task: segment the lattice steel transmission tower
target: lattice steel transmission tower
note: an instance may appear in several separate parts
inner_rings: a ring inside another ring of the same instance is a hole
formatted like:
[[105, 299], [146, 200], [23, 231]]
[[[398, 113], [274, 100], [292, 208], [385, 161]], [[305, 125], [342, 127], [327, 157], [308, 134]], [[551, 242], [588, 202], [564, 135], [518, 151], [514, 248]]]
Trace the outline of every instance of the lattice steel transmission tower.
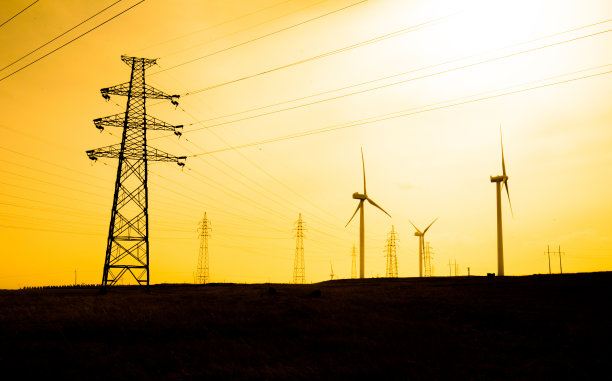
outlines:
[[102, 96], [108, 101], [111, 95], [127, 96], [126, 112], [94, 120], [95, 127], [101, 131], [106, 127], [123, 127], [121, 143], [86, 151], [89, 158], [94, 161], [101, 157], [119, 158], [102, 280], [102, 287], [115, 284], [128, 272], [139, 285], [149, 285], [150, 276], [149, 269], [149, 261], [148, 174], [148, 162], [153, 161], [175, 162], [184, 167], [185, 156], [175, 156], [151, 147], [147, 145], [147, 130], [170, 131], [180, 137], [182, 126], [171, 125], [146, 114], [146, 99], [169, 99], [173, 105], [178, 105], [178, 95], [170, 95], [145, 84], [145, 70], [156, 63], [155, 59], [121, 56], [122, 61], [132, 68], [130, 81], [116, 86], [101, 89]]
[[432, 277], [433, 275], [433, 267], [431, 262], [433, 258], [433, 251], [430, 242], [425, 242], [423, 260], [424, 258], [424, 276], [427, 277]]
[[386, 277], [390, 277], [397, 278], [398, 276], [397, 252], [397, 248], [399, 240], [398, 236], [394, 229], [392, 225], [392, 229], [387, 238], [386, 253], [387, 262], [386, 269]]
[[298, 284], [305, 284], [305, 274], [304, 251], [304, 246], [303, 242], [305, 226], [300, 213], [297, 221], [295, 230], [296, 232], [296, 246], [294, 262], [293, 283]]
[[208, 283], [209, 277], [209, 266], [208, 243], [208, 239], [210, 235], [211, 228], [210, 221], [208, 220], [205, 211], [203, 218], [200, 222], [199, 230], [200, 242], [198, 261], [196, 276], [196, 284], [204, 284]]
[[352, 258], [351, 277], [352, 279], [356, 279], [357, 277], [357, 258], [356, 249], [355, 245], [353, 245], [352, 252]]

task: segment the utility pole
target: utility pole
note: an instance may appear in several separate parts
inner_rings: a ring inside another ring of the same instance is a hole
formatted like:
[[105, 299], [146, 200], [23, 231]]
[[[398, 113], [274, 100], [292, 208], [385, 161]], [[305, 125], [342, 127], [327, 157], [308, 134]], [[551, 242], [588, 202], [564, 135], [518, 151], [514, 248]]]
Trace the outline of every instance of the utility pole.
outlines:
[[470, 272], [470, 267], [469, 266], [467, 267], [468, 277], [471, 275]]
[[356, 264], [357, 260], [356, 249], [355, 245], [353, 245], [352, 252], [352, 260], [351, 273], [351, 277], [352, 279], [356, 279], [357, 277], [357, 269]]
[[103, 290], [110, 285], [115, 285], [126, 273], [134, 279], [138, 285], [149, 285], [150, 279], [149, 265], [148, 172], [148, 162], [153, 161], [175, 162], [184, 167], [185, 156], [177, 157], [147, 145], [147, 130], [170, 131], [180, 137], [182, 126], [171, 125], [146, 114], [146, 99], [166, 99], [177, 105], [178, 95], [170, 95], [145, 84], [145, 70], [156, 63], [155, 59], [121, 56], [122, 61], [131, 67], [130, 81], [119, 85], [101, 89], [102, 96], [108, 101], [112, 95], [127, 96], [126, 112], [94, 120], [95, 126], [101, 131], [106, 127], [123, 127], [121, 143], [86, 151], [88, 157], [94, 161], [101, 157], [119, 159], [118, 163], [114, 193], [101, 286]]
[[331, 260], [330, 261], [330, 265], [331, 271], [330, 276], [330, 280], [333, 280], [334, 276], [333, 267]]
[[449, 276], [452, 276], [452, 266], [451, 268], [452, 264], [450, 258], [449, 260], [449, 264], [448, 262], [449, 270]]
[[294, 263], [293, 279], [293, 283], [298, 284], [305, 284], [305, 274], [304, 251], [304, 246], [303, 242], [304, 234], [304, 224], [302, 220], [301, 213], [299, 213], [299, 217], [296, 223], [296, 245]]
[[457, 276], [458, 268], [456, 261], [456, 259], [454, 260], [455, 276]]
[[387, 238], [386, 253], [387, 260], [386, 273], [386, 277], [398, 278], [397, 252], [397, 243], [399, 240], [393, 226], [392, 225], [392, 229]]
[[552, 274], [551, 269], [550, 252], [550, 247], [551, 246], [547, 245], [548, 264], [549, 270], [549, 274]]
[[560, 274], [563, 274], [562, 269], [562, 255], [565, 254], [561, 252], [560, 246], [559, 245], [559, 250], [558, 252], [560, 264]]
[[196, 277], [196, 284], [204, 284], [208, 283], [209, 279], [209, 266], [208, 243], [208, 237], [209, 239], [211, 229], [210, 222], [207, 218], [205, 211], [203, 218], [200, 222], [199, 231], [200, 240], [200, 244]]

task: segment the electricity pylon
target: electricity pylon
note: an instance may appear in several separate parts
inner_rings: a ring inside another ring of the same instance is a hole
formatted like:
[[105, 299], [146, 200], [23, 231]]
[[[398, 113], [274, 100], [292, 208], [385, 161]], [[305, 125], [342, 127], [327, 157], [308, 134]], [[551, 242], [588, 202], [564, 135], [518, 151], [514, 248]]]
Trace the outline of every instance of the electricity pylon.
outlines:
[[356, 249], [355, 245], [353, 245], [352, 252], [352, 260], [351, 273], [351, 277], [352, 279], [356, 279], [357, 277], [357, 264], [356, 266], [357, 260]]
[[209, 277], [209, 267], [208, 244], [208, 237], [209, 239], [211, 229], [210, 222], [207, 218], [205, 211], [203, 218], [200, 222], [199, 230], [200, 238], [200, 247], [199, 252], [197, 269], [196, 276], [196, 284], [204, 284], [208, 283]]
[[94, 161], [101, 157], [119, 158], [102, 280], [102, 287], [115, 284], [128, 272], [139, 285], [149, 285], [150, 276], [149, 269], [149, 249], [148, 188], [147, 184], [148, 174], [148, 162], [153, 161], [175, 162], [184, 167], [185, 156], [178, 157], [148, 146], [147, 141], [147, 130], [171, 131], [179, 137], [182, 126], [171, 125], [146, 114], [146, 99], [169, 99], [173, 105], [178, 105], [178, 95], [170, 95], [145, 84], [145, 70], [156, 63], [155, 59], [121, 56], [122, 61], [132, 68], [130, 81], [119, 85], [101, 89], [102, 96], [108, 101], [111, 94], [127, 96], [126, 112], [94, 120], [95, 127], [102, 131], [106, 126], [123, 127], [121, 143], [86, 151], [89, 158]]
[[433, 275], [433, 268], [431, 262], [433, 255], [433, 251], [431, 245], [430, 247], [430, 242], [425, 242], [424, 253], [424, 276], [427, 277], [432, 277]]
[[293, 283], [298, 284], [305, 284], [305, 274], [304, 251], [304, 243], [303, 245], [304, 231], [305, 227], [300, 212], [298, 220], [296, 223], [296, 246], [294, 264], [293, 279]]
[[391, 277], [398, 278], [397, 251], [397, 244], [399, 240], [393, 226], [392, 225], [392, 229], [387, 238], [386, 253], [387, 260], [386, 273], [386, 277]]

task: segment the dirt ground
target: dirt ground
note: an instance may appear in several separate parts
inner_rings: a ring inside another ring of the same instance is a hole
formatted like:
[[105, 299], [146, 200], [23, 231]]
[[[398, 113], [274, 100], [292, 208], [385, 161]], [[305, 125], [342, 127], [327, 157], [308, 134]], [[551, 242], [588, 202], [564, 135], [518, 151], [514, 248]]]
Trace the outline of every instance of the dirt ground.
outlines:
[[156, 285], [149, 288], [119, 287], [101, 295], [96, 288], [17, 290], [0, 290], [0, 364], [3, 374], [16, 374], [19, 378], [50, 377], [65, 379], [237, 379], [288, 380], [321, 379], [547, 379], [594, 379], [600, 369], [609, 374], [612, 313], [610, 298], [612, 272], [584, 274], [544, 275], [517, 277], [459, 277], [340, 280], [307, 285], [263, 284]]

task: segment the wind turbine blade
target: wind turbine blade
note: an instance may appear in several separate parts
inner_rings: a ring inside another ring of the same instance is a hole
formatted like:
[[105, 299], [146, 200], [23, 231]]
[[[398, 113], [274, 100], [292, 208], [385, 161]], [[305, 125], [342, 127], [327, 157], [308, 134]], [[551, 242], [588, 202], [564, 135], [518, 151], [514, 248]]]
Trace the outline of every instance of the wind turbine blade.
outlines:
[[507, 194], [508, 199], [511, 212], [513, 218], [513, 212], [510, 198], [509, 194], [508, 181], [507, 177], [503, 183], [503, 184], [505, 187]]
[[425, 234], [430, 227], [436, 222], [438, 218], [437, 218], [435, 219], [434, 219], [430, 225], [423, 231], [423, 234]]
[[505, 165], [503, 150], [503, 140], [501, 128], [501, 124], [500, 127], [500, 134], [501, 150], [502, 162], [502, 166], [503, 176], [506, 177], [507, 177]]
[[422, 233], [409, 219], [409, 221], [415, 229], [419, 234], [423, 234]]
[[361, 201], [360, 201], [354, 213], [350, 219], [345, 226], [345, 228], [348, 226], [359, 210], [360, 206], [361, 207], [363, 202]]
[[366, 186], [366, 181], [365, 168], [363, 152], [363, 148], [361, 146], [361, 150], [362, 162], [363, 170], [364, 188], [364, 195], [368, 196], [367, 195]]
[[392, 216], [388, 213], [381, 207], [372, 200], [369, 198], [367, 198], [368, 202], [374, 206], [378, 208], [390, 217]]

